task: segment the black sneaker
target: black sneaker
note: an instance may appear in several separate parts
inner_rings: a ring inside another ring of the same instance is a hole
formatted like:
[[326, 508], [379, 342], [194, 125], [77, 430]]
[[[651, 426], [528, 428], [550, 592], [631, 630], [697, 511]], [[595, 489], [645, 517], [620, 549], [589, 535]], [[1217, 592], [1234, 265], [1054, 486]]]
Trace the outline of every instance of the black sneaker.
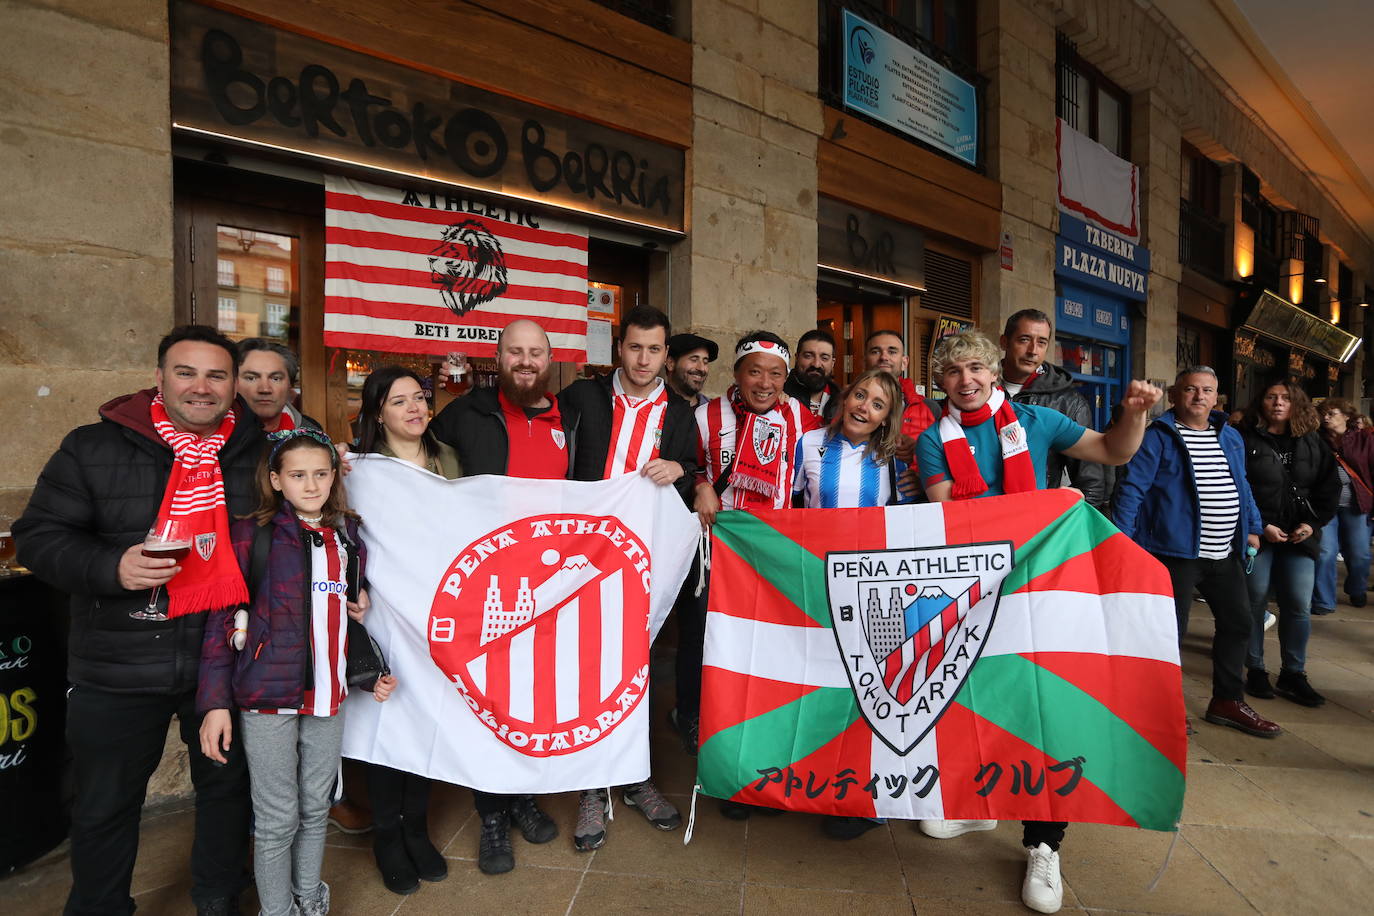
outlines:
[[1276, 695], [1270, 684], [1266, 669], [1249, 669], [1246, 681], [1245, 692], [1253, 697], [1261, 699], [1272, 699]]
[[1277, 694], [1296, 703], [1309, 707], [1319, 707], [1325, 703], [1325, 698], [1311, 687], [1305, 673], [1281, 671], [1275, 683], [1274, 689]]
[[693, 758], [698, 755], [699, 739], [699, 719], [680, 717], [678, 709], [672, 709], [669, 715], [670, 724], [680, 734], [684, 752]]
[[525, 840], [533, 844], [547, 843], [558, 836], [558, 826], [536, 805], [533, 795], [520, 795], [512, 799], [509, 810], [511, 818], [519, 828]]
[[830, 838], [840, 840], [852, 840], [871, 830], [884, 825], [867, 817], [843, 816], [825, 816], [822, 822], [822, 832]]
[[240, 914], [239, 898], [235, 895], [230, 897], [213, 899], [197, 904], [196, 911], [198, 916], [227, 916]]
[[1348, 594], [1348, 601], [1351, 606], [1355, 608], [1362, 608], [1366, 606], [1367, 602], [1367, 598], [1366, 593], [1360, 593], [1356, 594]]
[[506, 811], [486, 815], [482, 820], [478, 856], [479, 871], [489, 875], [503, 874], [511, 871], [514, 866], [513, 850], [509, 832], [509, 815]]

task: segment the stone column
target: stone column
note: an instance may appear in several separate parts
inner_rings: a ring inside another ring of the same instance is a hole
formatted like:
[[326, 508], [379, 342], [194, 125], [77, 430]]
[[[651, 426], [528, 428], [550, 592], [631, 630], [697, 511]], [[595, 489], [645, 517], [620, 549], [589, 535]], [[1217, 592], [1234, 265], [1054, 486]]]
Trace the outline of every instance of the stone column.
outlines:
[[1172, 382], [1176, 364], [1178, 307], [1181, 266], [1178, 259], [1179, 237], [1179, 209], [1182, 191], [1181, 162], [1181, 136], [1178, 115], [1166, 109], [1164, 99], [1155, 90], [1146, 90], [1132, 97], [1131, 136], [1132, 159], [1141, 169], [1142, 241], [1150, 251], [1151, 269], [1145, 319], [1136, 321], [1133, 344], [1132, 370], [1135, 377]]
[[731, 349], [738, 336], [757, 327], [775, 331], [790, 343], [815, 326], [817, 239], [817, 142], [824, 125], [818, 96], [817, 12], [814, 4], [769, 0], [739, 5], [723, 0], [695, 0], [692, 4], [694, 123], [687, 192], [691, 233], [673, 252], [674, 324], [719, 341], [723, 355], [713, 368], [708, 391], [721, 393], [729, 382]]
[[1057, 225], [1057, 170], [1055, 141], [1056, 55], [1053, 11], [1046, 5], [1024, 0], [980, 0], [977, 11], [979, 33], [978, 54], [980, 72], [989, 79], [984, 118], [988, 176], [1003, 183], [1002, 231], [1011, 233], [1014, 251], [1014, 270], [1003, 270], [998, 253], [983, 257], [981, 318], [983, 329], [996, 338], [1008, 317], [1022, 308], [1037, 308], [1053, 314], [1055, 287], [1053, 263]]
[[69, 428], [97, 420], [97, 407], [110, 397], [152, 385], [156, 345], [172, 319], [172, 213], [167, 15], [166, 0], [129, 0], [116, 4], [82, 3], [75, 0], [7, 0], [0, 49], [4, 78], [0, 80], [0, 267], [0, 391], [0, 430], [0, 529], [6, 529], [23, 508], [43, 465]]

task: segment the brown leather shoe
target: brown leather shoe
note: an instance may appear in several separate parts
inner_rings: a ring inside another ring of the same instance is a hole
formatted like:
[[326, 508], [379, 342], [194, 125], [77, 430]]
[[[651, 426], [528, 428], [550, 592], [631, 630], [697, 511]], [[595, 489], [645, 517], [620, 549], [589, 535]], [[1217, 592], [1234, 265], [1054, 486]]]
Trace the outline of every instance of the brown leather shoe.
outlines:
[[368, 833], [373, 829], [373, 825], [370, 811], [348, 800], [344, 799], [330, 808], [328, 822], [332, 824], [345, 834], [355, 835]]
[[1277, 724], [1263, 718], [1242, 700], [1224, 700], [1213, 697], [1203, 718], [1210, 723], [1234, 728], [1251, 735], [1266, 738], [1275, 738], [1283, 732]]

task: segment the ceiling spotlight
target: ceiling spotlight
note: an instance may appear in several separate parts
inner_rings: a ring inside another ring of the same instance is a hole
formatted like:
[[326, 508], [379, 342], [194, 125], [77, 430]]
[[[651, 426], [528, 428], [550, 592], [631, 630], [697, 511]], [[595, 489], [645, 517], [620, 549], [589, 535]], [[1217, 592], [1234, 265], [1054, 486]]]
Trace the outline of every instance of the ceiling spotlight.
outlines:
[[1314, 283], [1321, 284], [1326, 284], [1327, 280], [1323, 277], [1318, 277], [1314, 279]]

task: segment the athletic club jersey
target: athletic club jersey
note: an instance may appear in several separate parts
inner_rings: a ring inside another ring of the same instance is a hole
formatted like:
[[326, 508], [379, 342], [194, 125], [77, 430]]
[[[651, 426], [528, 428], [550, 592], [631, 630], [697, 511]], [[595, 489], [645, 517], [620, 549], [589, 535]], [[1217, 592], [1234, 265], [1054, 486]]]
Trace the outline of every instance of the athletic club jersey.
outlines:
[[301, 709], [283, 708], [261, 711], [282, 714], [303, 714], [326, 717], [335, 715], [347, 689], [345, 677], [346, 665], [346, 575], [347, 551], [333, 528], [315, 529], [322, 537], [324, 545], [311, 547], [310, 619], [311, 627], [309, 656], [313, 664], [313, 671], [308, 678]]
[[[698, 429], [698, 463], [707, 482], [713, 486], [734, 455], [736, 417], [728, 395], [710, 400], [696, 409], [695, 416]], [[784, 463], [780, 486], [772, 508], [786, 508], [789, 503], [790, 482], [794, 474], [792, 465], [796, 444], [802, 433], [817, 427], [820, 421], [797, 399], [790, 397], [786, 403], [775, 407], [760, 418], [782, 429], [781, 459]], [[739, 509], [746, 504], [732, 484], [721, 495], [721, 509]]]
[[[1050, 452], [1061, 452], [1077, 443], [1086, 429], [1052, 408], [1013, 402], [1011, 406], [1025, 432], [1034, 470], [1036, 486], [1040, 489], [1047, 489], [1046, 464]], [[988, 490], [981, 495], [986, 497], [1003, 495], [1002, 454], [994, 419], [990, 418], [979, 425], [963, 428], [968, 442]], [[917, 441], [915, 457], [924, 486], [928, 486], [949, 479], [948, 463], [940, 437], [940, 425], [938, 421], [926, 430]]]
[[[803, 505], [808, 508], [852, 508], [885, 506], [892, 500], [892, 487], [888, 464], [877, 464], [870, 459], [866, 445], [854, 446], [843, 434], [825, 428], [808, 431], [799, 440], [794, 459], [795, 475], [793, 492], [803, 494]], [[893, 458], [897, 476], [905, 470], [905, 465]]]
[[663, 423], [668, 403], [668, 392], [665, 382], [660, 378], [654, 391], [646, 397], [634, 397], [624, 392], [621, 382], [621, 370], [617, 369], [612, 377], [613, 399], [613, 416], [610, 443], [603, 477], [607, 479], [634, 472], [647, 463], [659, 457]]

